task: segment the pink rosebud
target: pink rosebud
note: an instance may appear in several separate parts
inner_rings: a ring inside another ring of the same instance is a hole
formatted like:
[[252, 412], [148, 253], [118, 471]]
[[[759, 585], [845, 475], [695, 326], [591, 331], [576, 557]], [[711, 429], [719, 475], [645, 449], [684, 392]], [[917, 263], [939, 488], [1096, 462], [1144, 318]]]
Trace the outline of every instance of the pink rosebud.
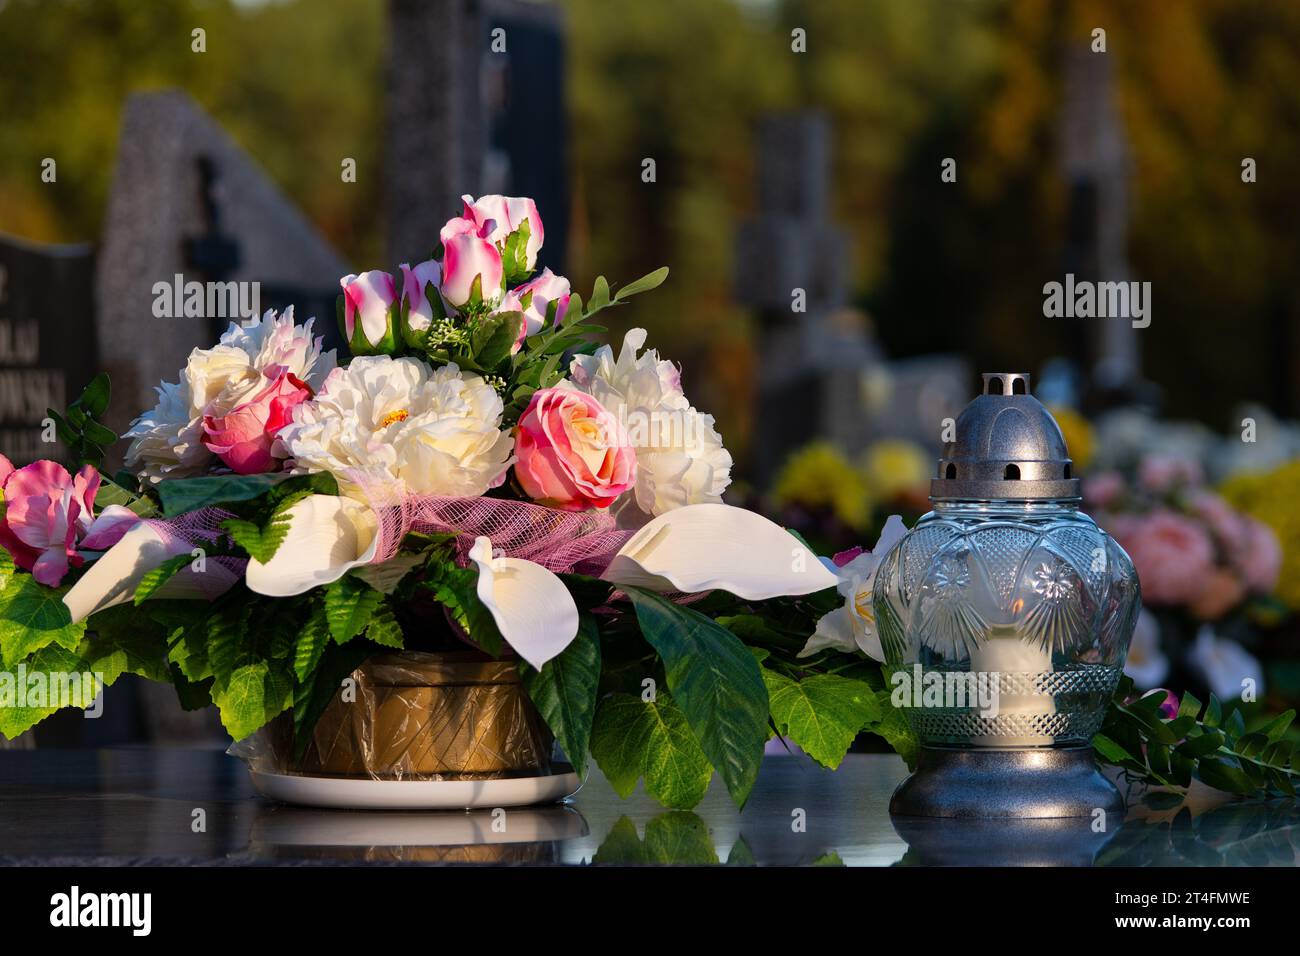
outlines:
[[535, 270], [537, 257], [544, 240], [544, 228], [535, 203], [532, 199], [524, 197], [507, 197], [499, 195], [488, 195], [475, 200], [466, 194], [462, 199], [464, 206], [463, 219], [473, 222], [479, 235], [487, 239], [499, 248], [503, 248], [510, 235], [516, 232], [527, 222], [529, 233], [525, 249], [525, 265], [523, 275]]
[[417, 332], [427, 331], [435, 320], [434, 310], [429, 293], [430, 288], [436, 294], [441, 284], [441, 267], [437, 261], [431, 259], [412, 267], [405, 263], [400, 266], [403, 277], [403, 287], [400, 301], [407, 314], [407, 325], [410, 330]]
[[535, 334], [548, 325], [557, 326], [562, 325], [571, 296], [571, 288], [568, 279], [556, 275], [547, 267], [540, 275], [514, 289], [508, 296], [518, 303], [525, 316], [529, 336]]
[[474, 287], [477, 279], [479, 300], [491, 308], [501, 301], [503, 290], [503, 266], [500, 252], [494, 244], [476, 233], [471, 223], [465, 228], [466, 220], [451, 220], [444, 228], [441, 235], [444, 251], [442, 266], [442, 296], [453, 308], [462, 309], [474, 300]]
[[237, 474], [256, 474], [279, 468], [287, 455], [275, 440], [279, 431], [292, 420], [292, 409], [313, 397], [310, 387], [282, 367], [272, 367], [266, 374], [269, 382], [253, 397], [219, 418], [205, 416], [203, 420], [204, 445]]
[[351, 274], [340, 279], [344, 299], [343, 320], [343, 332], [354, 353], [359, 355], [394, 351], [396, 339], [394, 329], [393, 314], [398, 295], [392, 276], [384, 271], [372, 270], [358, 274]]
[[547, 505], [573, 511], [607, 507], [635, 484], [636, 455], [620, 422], [595, 399], [572, 388], [544, 388], [535, 392], [516, 429], [516, 475], [526, 494]]
[[93, 467], [86, 465], [73, 477], [59, 463], [43, 460], [18, 469], [0, 455], [0, 479], [6, 510], [0, 525], [0, 543], [10, 554], [18, 567], [31, 571], [38, 582], [51, 587], [57, 586], [72, 567], [80, 567], [85, 559], [77, 550], [78, 541], [89, 550], [102, 550], [112, 546], [140, 518], [118, 504], [107, 507], [95, 518], [92, 507], [102, 478]]
[[855, 546], [837, 553], [832, 558], [832, 563], [838, 568], [845, 567], [858, 557], [864, 553], [864, 549], [860, 546]]
[[1272, 528], [1257, 519], [1245, 517], [1246, 543], [1239, 557], [1239, 562], [1246, 585], [1252, 593], [1264, 595], [1272, 593], [1279, 579], [1283, 558], [1283, 552], [1277, 535]]

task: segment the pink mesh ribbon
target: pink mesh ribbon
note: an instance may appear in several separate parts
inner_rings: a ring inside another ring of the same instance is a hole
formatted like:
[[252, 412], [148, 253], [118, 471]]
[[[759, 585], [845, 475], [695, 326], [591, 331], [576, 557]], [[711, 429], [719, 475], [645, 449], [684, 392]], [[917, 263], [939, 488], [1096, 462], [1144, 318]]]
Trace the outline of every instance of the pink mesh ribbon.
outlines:
[[393, 558], [407, 532], [455, 534], [459, 561], [466, 564], [466, 555], [478, 536], [488, 536], [495, 550], [507, 556], [533, 561], [552, 571], [599, 575], [635, 532], [618, 528], [613, 517], [606, 512], [568, 512], [522, 501], [495, 498], [373, 493], [367, 489], [380, 528], [375, 564]]
[[[186, 551], [215, 544], [221, 535], [220, 524], [236, 515], [218, 507], [208, 507], [167, 519], [148, 519], [144, 522], [159, 536], [170, 553], [182, 554]], [[214, 556], [206, 559], [208, 566], [207, 573], [197, 574], [187, 568], [182, 571], [187, 586], [197, 590], [210, 600], [220, 596], [244, 576], [248, 560], [232, 556]]]

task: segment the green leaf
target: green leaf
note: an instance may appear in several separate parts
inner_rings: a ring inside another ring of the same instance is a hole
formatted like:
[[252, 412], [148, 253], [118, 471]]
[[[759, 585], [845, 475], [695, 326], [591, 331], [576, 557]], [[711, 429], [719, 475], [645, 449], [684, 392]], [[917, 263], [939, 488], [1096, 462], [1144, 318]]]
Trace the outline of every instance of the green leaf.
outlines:
[[53, 643], [68, 650], [76, 650], [86, 629], [85, 621], [72, 624], [70, 612], [62, 600], [67, 587], [52, 588], [42, 585], [30, 574], [15, 574], [3, 579], [6, 583], [0, 593], [0, 658], [6, 665], [13, 666], [35, 652]]
[[1208, 786], [1228, 792], [1240, 794], [1248, 794], [1256, 788], [1242, 768], [1229, 760], [1206, 757], [1200, 760], [1197, 766], [1197, 776]]
[[300, 680], [293, 693], [294, 751], [296, 761], [301, 759], [310, 743], [312, 731], [332, 699], [339, 692], [342, 682], [374, 652], [375, 646], [365, 641], [355, 641], [343, 646], [331, 644], [326, 647], [315, 670], [304, 680]]
[[325, 593], [325, 612], [331, 634], [336, 643], [342, 644], [354, 637], [366, 628], [383, 598], [382, 594], [352, 575], [346, 575], [328, 586]]
[[101, 372], [94, 377], [81, 392], [74, 404], [84, 410], [86, 414], [95, 419], [102, 418], [108, 407], [111, 393], [109, 377], [107, 373]]
[[910, 770], [915, 768], [920, 749], [920, 742], [915, 733], [902, 708], [893, 706], [891, 699], [891, 690], [886, 688], [876, 692], [878, 709], [881, 717], [876, 724], [867, 729], [883, 738], [904, 760]]
[[1281, 739], [1291, 725], [1296, 715], [1296, 710], [1287, 710], [1270, 721], [1258, 730], [1257, 733], [1264, 735], [1269, 742], [1275, 742]]
[[98, 445], [107, 447], [115, 444], [118, 439], [117, 434], [110, 429], [92, 420], [88, 420], [83, 429], [83, 436], [88, 440]]
[[518, 339], [524, 321], [522, 313], [513, 311], [489, 315], [476, 325], [472, 338], [472, 348], [475, 362], [484, 369], [492, 369], [508, 358], [515, 343]]
[[215, 476], [168, 480], [160, 482], [157, 487], [165, 516], [171, 517], [213, 505], [237, 503], [257, 498], [292, 476], [281, 473], [268, 474]]
[[628, 588], [643, 635], [664, 661], [668, 687], [683, 711], [705, 754], [717, 769], [734, 801], [742, 807], [755, 781], [768, 735], [769, 696], [757, 661], [734, 635], [707, 617], [655, 593], [637, 588]]
[[669, 267], [665, 266], [655, 270], [648, 274], [623, 286], [614, 296], [614, 300], [620, 302], [634, 295], [655, 289], [665, 281], [669, 273]]
[[780, 734], [790, 739], [822, 766], [833, 769], [839, 766], [857, 734], [870, 723], [879, 721], [879, 708], [872, 688], [864, 682], [827, 674], [819, 674], [797, 681], [763, 667], [762, 677], [768, 689], [771, 716]]
[[1206, 729], [1202, 734], [1187, 737], [1176, 749], [1176, 753], [1189, 758], [1200, 758], [1214, 753], [1222, 747], [1225, 742], [1225, 737], [1220, 731], [1213, 729]]
[[381, 599], [364, 631], [366, 638], [384, 647], [399, 650], [403, 649], [405, 644], [403, 631], [388, 600]]
[[94, 503], [101, 509], [110, 505], [122, 505], [142, 518], [156, 517], [160, 513], [151, 499], [125, 488], [114, 480], [103, 478]]
[[323, 604], [315, 602], [312, 613], [304, 623], [295, 644], [293, 668], [295, 675], [300, 682], [307, 680], [318, 665], [330, 638], [330, 631]]
[[194, 559], [188, 554], [182, 554], [169, 559], [162, 564], [146, 573], [141, 579], [137, 587], [133, 600], [133, 605], [138, 606], [153, 595], [176, 574], [183, 570]]
[[585, 775], [588, 750], [596, 709], [601, 668], [600, 635], [595, 619], [589, 614], [582, 614], [577, 636], [561, 654], [544, 664], [539, 672], [525, 667], [523, 681], [528, 694], [564, 750], [579, 776]]
[[289, 707], [292, 701], [292, 682], [281, 672], [264, 660], [243, 665], [236, 669], [224, 685], [219, 679], [213, 686], [212, 698], [219, 710], [221, 720], [228, 733], [237, 741], [247, 737]]
[[591, 740], [591, 754], [619, 796], [628, 797], [635, 788], [638, 778], [644, 778], [647, 793], [667, 807], [688, 809], [698, 804], [707, 791], [713, 769], [695, 737], [685, 716], [666, 692], [661, 691], [652, 702], [627, 694], [613, 694], [602, 701], [597, 710]]

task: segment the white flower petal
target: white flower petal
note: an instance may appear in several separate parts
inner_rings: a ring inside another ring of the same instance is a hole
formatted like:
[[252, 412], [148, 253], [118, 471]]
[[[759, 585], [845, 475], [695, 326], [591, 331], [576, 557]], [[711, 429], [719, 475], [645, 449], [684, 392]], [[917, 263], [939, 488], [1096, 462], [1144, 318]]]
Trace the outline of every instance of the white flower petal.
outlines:
[[894, 545], [906, 535], [907, 529], [900, 515], [890, 515], [882, 529], [875, 546], [871, 552], [878, 562], [882, 559]]
[[766, 518], [742, 508], [710, 503], [685, 506], [666, 513], [647, 523], [617, 554], [602, 578], [617, 584], [691, 593], [721, 588], [747, 600], [759, 600], [777, 596], [807, 594], [835, 586], [838, 580], [796, 537]]
[[162, 536], [147, 524], [138, 524], [124, 535], [116, 544], [95, 561], [63, 598], [75, 624], [100, 610], [131, 600], [142, 577], [172, 557], [190, 551], [189, 545], [182, 542], [165, 542]]
[[374, 515], [370, 508], [353, 499], [328, 495], [309, 495], [288, 508], [291, 524], [286, 538], [270, 561], [266, 563], [250, 560], [246, 574], [246, 583], [252, 591], [272, 597], [292, 596], [335, 581], [352, 568], [367, 564], [374, 558], [378, 537]]
[[579, 623], [578, 609], [566, 586], [555, 574], [535, 562], [509, 557], [493, 557], [491, 542], [487, 537], [479, 536], [469, 554], [479, 570], [477, 596], [489, 609], [503, 637], [516, 652], [536, 670], [562, 652], [577, 635]]
[[849, 653], [859, 650], [856, 640], [854, 621], [847, 607], [842, 607], [821, 616], [814, 632], [797, 656], [801, 658], [810, 656], [824, 649], [829, 648]]

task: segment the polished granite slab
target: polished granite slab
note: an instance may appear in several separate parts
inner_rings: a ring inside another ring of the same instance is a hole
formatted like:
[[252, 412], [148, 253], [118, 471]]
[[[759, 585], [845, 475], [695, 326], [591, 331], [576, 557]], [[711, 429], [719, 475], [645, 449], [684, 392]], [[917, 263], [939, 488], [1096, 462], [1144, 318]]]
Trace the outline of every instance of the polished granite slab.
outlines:
[[704, 801], [691, 812], [665, 810], [640, 791], [623, 801], [595, 770], [581, 791], [565, 804], [539, 808], [465, 812], [329, 811], [280, 806], [254, 795], [243, 763], [217, 750], [112, 748], [0, 752], [0, 863], [197, 864], [340, 862], [705, 864], [758, 865], [1148, 865], [1181, 866], [1295, 865], [1300, 858], [1300, 807], [1294, 802], [1221, 802], [1202, 793], [1179, 807], [1133, 799], [1124, 821], [1110, 821], [1101, 833], [1093, 819], [1024, 822], [892, 819], [886, 810], [890, 793], [906, 773], [902, 760], [892, 755], [853, 754], [835, 774], [800, 756], [769, 756], [746, 808], [738, 812], [716, 779]]

